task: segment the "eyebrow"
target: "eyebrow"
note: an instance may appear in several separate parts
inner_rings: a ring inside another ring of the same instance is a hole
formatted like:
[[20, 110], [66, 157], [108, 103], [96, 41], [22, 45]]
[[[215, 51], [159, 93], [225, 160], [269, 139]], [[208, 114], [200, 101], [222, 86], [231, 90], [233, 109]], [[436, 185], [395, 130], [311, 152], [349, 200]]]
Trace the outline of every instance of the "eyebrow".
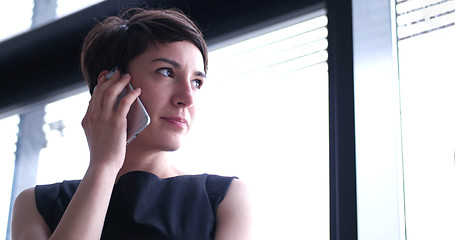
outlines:
[[[153, 62], [165, 62], [171, 65], [176, 68], [181, 68], [181, 64], [173, 60], [166, 58], [156, 58], [158, 59], [154, 59]], [[207, 78], [205, 73], [204, 73], [200, 71], [195, 71], [195, 75], [198, 76], [205, 78]]]

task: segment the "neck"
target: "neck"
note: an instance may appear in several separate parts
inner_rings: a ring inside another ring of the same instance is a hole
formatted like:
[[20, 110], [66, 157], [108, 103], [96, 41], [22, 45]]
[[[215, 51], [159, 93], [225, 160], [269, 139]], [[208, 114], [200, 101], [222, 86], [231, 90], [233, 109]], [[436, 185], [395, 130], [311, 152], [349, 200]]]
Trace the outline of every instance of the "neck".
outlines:
[[160, 178], [166, 178], [175, 176], [184, 174], [183, 173], [174, 168], [167, 160], [167, 152], [159, 150], [153, 151], [151, 150], [145, 151], [142, 149], [138, 149], [133, 145], [128, 145], [127, 149], [124, 163], [117, 176], [117, 180], [123, 175], [129, 172], [136, 171], [141, 171], [148, 172], [152, 173], [156, 175]]

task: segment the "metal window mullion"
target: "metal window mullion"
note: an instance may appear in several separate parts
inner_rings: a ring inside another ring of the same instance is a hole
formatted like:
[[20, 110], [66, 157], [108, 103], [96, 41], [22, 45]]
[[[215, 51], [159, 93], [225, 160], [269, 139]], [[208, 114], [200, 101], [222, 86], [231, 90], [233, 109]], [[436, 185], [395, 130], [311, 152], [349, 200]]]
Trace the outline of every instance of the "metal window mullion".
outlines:
[[352, 17], [351, 0], [327, 0], [328, 30], [328, 41], [329, 87], [329, 122], [330, 144], [330, 232], [331, 240], [357, 240], [356, 176], [354, 113], [353, 62]]

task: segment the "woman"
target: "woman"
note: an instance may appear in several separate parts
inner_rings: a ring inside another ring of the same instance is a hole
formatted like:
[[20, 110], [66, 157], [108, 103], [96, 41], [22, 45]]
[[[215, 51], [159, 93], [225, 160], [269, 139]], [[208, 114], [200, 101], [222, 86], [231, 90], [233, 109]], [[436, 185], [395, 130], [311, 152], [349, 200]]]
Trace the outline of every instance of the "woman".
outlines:
[[[170, 165], [166, 158], [166, 152], [178, 149], [194, 121], [197, 96], [205, 80], [207, 69], [207, 49], [201, 33], [192, 21], [177, 10], [140, 10], [128, 11], [122, 18], [111, 16], [93, 28], [84, 41], [81, 56], [81, 66], [92, 96], [87, 112], [82, 122], [90, 150], [90, 163], [84, 178], [79, 181], [69, 181], [27, 189], [17, 197], [14, 207], [12, 227], [12, 239], [218, 239], [248, 239], [250, 234], [250, 210], [245, 184], [234, 178], [211, 175], [187, 175]], [[126, 116], [132, 104], [139, 95], [151, 119], [151, 123], [130, 144], [126, 145]], [[136, 89], [127, 95], [115, 106], [119, 94], [130, 82]], [[114, 67], [118, 68], [109, 80], [105, 77]]]

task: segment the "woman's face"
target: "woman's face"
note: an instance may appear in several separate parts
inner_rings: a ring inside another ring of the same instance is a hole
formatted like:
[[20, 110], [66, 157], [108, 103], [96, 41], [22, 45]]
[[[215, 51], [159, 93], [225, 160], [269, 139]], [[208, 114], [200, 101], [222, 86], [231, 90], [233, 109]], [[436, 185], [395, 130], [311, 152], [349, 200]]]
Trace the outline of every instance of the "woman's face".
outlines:
[[181, 41], [165, 44], [166, 45], [159, 44], [153, 45], [146, 51], [132, 60], [129, 64], [127, 70], [131, 75], [132, 78], [131, 83], [135, 88], [140, 87], [142, 90], [140, 98], [150, 116], [151, 120], [150, 124], [131, 144], [146, 144], [146, 148], [168, 151], [179, 149], [183, 137], [186, 136], [192, 125], [195, 113], [195, 103], [197, 94], [205, 79], [203, 58], [201, 53], [195, 45], [188, 41]]

